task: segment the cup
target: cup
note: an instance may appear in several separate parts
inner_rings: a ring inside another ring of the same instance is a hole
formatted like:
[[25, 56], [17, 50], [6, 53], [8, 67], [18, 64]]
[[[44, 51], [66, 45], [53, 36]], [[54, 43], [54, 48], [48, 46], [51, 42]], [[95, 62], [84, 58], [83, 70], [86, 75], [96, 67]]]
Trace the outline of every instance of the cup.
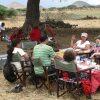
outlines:
[[68, 73], [66, 72], [63, 73], [63, 78], [64, 80], [68, 80]]

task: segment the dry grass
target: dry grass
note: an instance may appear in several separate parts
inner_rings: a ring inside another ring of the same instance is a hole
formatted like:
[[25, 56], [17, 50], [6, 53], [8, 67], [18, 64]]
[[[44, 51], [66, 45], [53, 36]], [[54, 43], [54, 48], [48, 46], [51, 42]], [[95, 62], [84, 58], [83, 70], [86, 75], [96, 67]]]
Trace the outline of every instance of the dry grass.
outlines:
[[100, 28], [100, 24], [99, 26], [100, 22], [100, 20], [64, 20], [65, 23], [69, 23], [73, 25], [76, 24], [74, 25], [78, 25], [78, 28]]
[[[73, 25], [74, 25], [74, 24], [79, 26], [76, 28], [100, 28], [100, 19], [95, 19], [97, 20], [62, 20], [66, 23], [69, 23]], [[25, 18], [24, 16], [17, 16], [17, 17], [9, 19], [3, 20], [3, 22], [5, 22], [7, 28], [16, 27], [20, 27], [24, 24]], [[42, 20], [42, 19], [41, 18], [41, 20]]]
[[[73, 25], [74, 25], [74, 24], [79, 26], [76, 28], [100, 28], [100, 20], [64, 20], [65, 23], [69, 23]], [[24, 18], [20, 20], [20, 18], [16, 19], [4, 20], [5, 23], [7, 28], [16, 27], [21, 27], [24, 23]]]
[[[48, 91], [44, 88], [46, 87], [42, 87], [42, 88], [37, 90], [34, 85], [32, 85], [28, 80], [27, 83], [26, 87], [24, 87], [22, 92], [18, 93], [9, 93], [9, 91], [17, 84], [15, 83], [12, 84], [5, 80], [3, 76], [2, 71], [0, 71], [0, 100], [15, 100], [13, 99], [18, 100], [74, 100], [72, 96], [68, 93], [67, 92], [64, 96], [57, 98], [56, 95], [56, 91], [52, 92], [52, 95], [48, 94]], [[100, 100], [100, 96], [99, 92], [97, 93], [95, 93], [97, 94], [93, 96], [93, 100]], [[85, 96], [81, 96], [81, 100], [86, 100]]]

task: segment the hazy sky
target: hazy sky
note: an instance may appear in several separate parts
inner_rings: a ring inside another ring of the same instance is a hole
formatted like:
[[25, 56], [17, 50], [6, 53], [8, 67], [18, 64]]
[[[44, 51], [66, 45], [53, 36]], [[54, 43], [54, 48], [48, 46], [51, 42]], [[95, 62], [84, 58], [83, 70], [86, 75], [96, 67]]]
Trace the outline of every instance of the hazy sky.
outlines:
[[[62, 2], [58, 2], [61, 0], [39, 0], [41, 1], [40, 4], [42, 6], [47, 8], [50, 7], [60, 7], [69, 5], [76, 1], [80, 1], [79, 0], [62, 0]], [[5, 5], [9, 4], [14, 1], [20, 2], [21, 4], [26, 5], [27, 4], [27, 0], [0, 0], [0, 4], [4, 4]], [[84, 1], [90, 4], [95, 5], [100, 5], [100, 0], [80, 0], [83, 1]]]

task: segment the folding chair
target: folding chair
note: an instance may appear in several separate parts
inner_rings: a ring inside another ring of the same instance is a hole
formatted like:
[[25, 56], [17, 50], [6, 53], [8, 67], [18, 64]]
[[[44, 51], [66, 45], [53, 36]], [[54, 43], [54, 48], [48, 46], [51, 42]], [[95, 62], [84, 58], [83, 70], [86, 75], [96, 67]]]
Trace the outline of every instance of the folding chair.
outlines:
[[37, 41], [22, 41], [21, 44], [21, 48], [25, 51], [31, 53], [32, 56], [32, 51], [35, 45], [37, 45]]
[[94, 59], [96, 63], [100, 65], [100, 56], [95, 56]]
[[[61, 96], [67, 92], [70, 92], [73, 96], [75, 99], [75, 100], [79, 100], [80, 99], [79, 96], [81, 92], [82, 88], [81, 84], [80, 77], [79, 77], [81, 72], [85, 72], [85, 71], [89, 70], [89, 77], [88, 77], [91, 81], [91, 71], [93, 68], [93, 67], [78, 71], [80, 70], [77, 69], [77, 65], [73, 62], [68, 63], [68, 62], [56, 60], [56, 62], [54, 63], [56, 63], [55, 67], [57, 71], [57, 97]], [[63, 74], [65, 72], [66, 72], [70, 74], [71, 73], [73, 73], [75, 77], [73, 78], [64, 79]], [[64, 90], [62, 94], [60, 91], [60, 89], [64, 89], [65, 85], [67, 90]], [[78, 96], [78, 97], [75, 95], [76, 93]]]
[[[34, 70], [34, 68], [32, 67], [34, 67], [32, 63], [31, 62], [22, 60], [20, 55], [17, 53], [15, 54], [13, 54], [12, 61], [11, 63], [13, 67], [15, 75], [17, 76], [17, 80], [20, 80], [21, 84], [25, 86], [26, 86], [26, 80], [29, 75], [33, 75], [32, 74]], [[17, 68], [20, 67], [20, 69]], [[28, 63], [29, 63], [29, 64], [28, 65]]]
[[[34, 58], [33, 62], [34, 64], [35, 77], [36, 83], [36, 88], [39, 88], [43, 86], [43, 85], [47, 88], [49, 93], [51, 93], [51, 83], [50, 82], [52, 81], [49, 79], [53, 77], [54, 79], [56, 77], [56, 73], [55, 72], [49, 73], [48, 71], [48, 67], [50, 67], [50, 65], [43, 65], [43, 64], [40, 58]], [[38, 85], [37, 80], [40, 80], [41, 81], [41, 85]], [[41, 70], [42, 71], [39, 70], [40, 68]], [[47, 85], [46, 83], [47, 81]]]

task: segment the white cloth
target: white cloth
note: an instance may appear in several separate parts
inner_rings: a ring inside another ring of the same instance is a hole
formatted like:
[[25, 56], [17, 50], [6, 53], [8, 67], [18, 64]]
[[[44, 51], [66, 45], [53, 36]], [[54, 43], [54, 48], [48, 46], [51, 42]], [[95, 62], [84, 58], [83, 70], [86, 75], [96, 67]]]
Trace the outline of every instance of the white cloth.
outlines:
[[[17, 48], [15, 47], [13, 51], [13, 54], [18, 53], [22, 56], [26, 54], [23, 49], [19, 48]], [[22, 68], [20, 62], [12, 62], [12, 64], [14, 64], [16, 66], [17, 70], [21, 70]]]
[[85, 42], [81, 44], [81, 40], [80, 40], [76, 42], [77, 46], [77, 47], [84, 48], [85, 48], [86, 45], [90, 45], [90, 42], [89, 41], [85, 41]]
[[11, 62], [11, 64], [14, 64], [17, 69], [18, 70], [22, 70], [21, 63], [19, 62]]
[[19, 48], [17, 48], [15, 47], [13, 51], [13, 53], [18, 53], [22, 56], [24, 56], [26, 54], [23, 49]]
[[4, 32], [5, 28], [6, 27], [2, 27], [0, 24], [0, 33], [3, 29]]

